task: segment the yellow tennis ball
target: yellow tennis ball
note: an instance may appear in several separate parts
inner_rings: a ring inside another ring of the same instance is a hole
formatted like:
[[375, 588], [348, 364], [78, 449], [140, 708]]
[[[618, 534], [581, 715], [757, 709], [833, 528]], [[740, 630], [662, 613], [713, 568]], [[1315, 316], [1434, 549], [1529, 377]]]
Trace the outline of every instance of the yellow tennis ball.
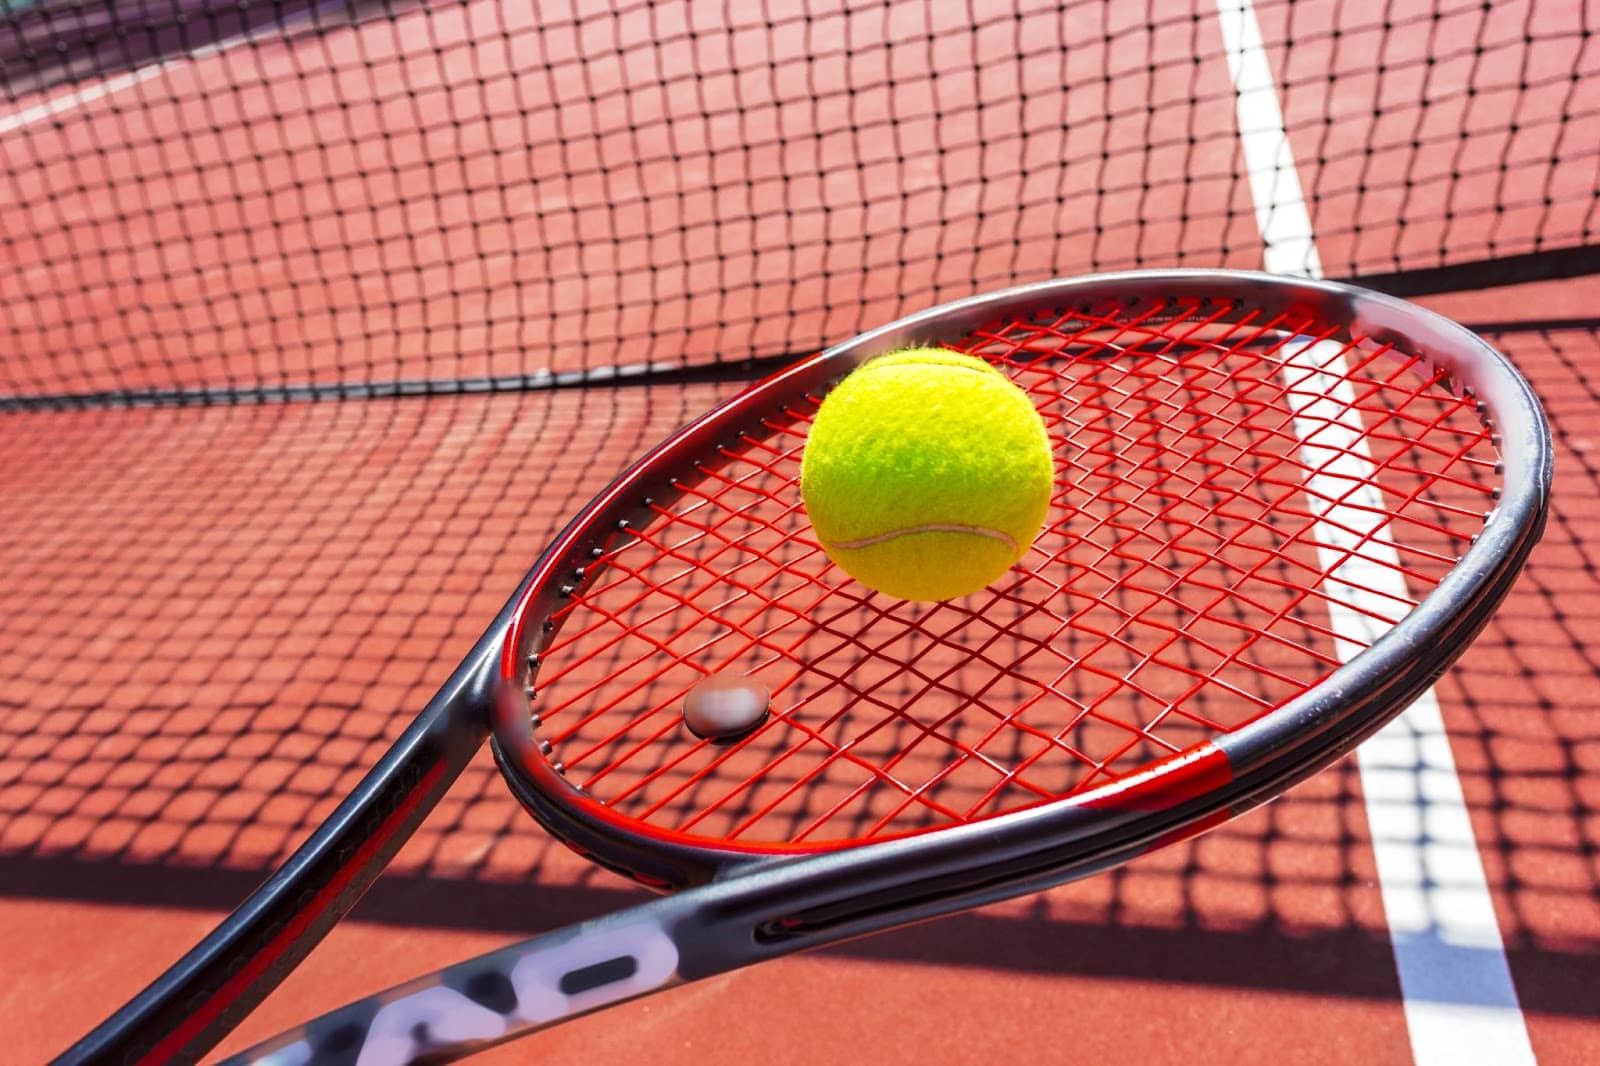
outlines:
[[970, 594], [1000, 578], [1031, 547], [1049, 510], [1053, 481], [1052, 453], [1042, 420], [1027, 395], [984, 360], [937, 348], [914, 348], [873, 359], [856, 369], [828, 394], [815, 416], [802, 459], [801, 488], [807, 513], [826, 553], [841, 568], [866, 586], [906, 600], [942, 601]]

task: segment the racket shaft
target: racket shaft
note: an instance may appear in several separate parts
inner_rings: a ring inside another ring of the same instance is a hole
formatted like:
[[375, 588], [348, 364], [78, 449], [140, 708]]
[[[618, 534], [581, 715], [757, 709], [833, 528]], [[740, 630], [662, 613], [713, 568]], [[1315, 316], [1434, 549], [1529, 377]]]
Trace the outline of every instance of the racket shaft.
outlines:
[[[1022, 825], [1003, 835], [967, 829], [943, 834], [931, 847], [900, 841], [759, 868], [505, 947], [351, 1004], [227, 1060], [232, 1065], [300, 1066], [333, 1056], [365, 1066], [451, 1061], [604, 1007], [773, 958], [972, 909], [1041, 890], [1100, 871], [1148, 848], [1152, 832], [1170, 841], [1174, 828], [1149, 819], [1087, 818], [1079, 812], [1057, 811], [1055, 832], [1037, 836]], [[1119, 822], [1143, 827], [1114, 846], [1098, 835], [1092, 843], [1079, 839], [1083, 830]], [[1174, 826], [1183, 826], [1186, 817], [1176, 811]]]

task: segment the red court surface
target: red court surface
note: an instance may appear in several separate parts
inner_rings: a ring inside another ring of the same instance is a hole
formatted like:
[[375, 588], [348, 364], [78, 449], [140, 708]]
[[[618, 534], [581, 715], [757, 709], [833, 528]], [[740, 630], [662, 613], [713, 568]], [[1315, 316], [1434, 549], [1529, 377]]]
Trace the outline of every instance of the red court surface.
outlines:
[[[0, 399], [30, 398], [0, 412], [0, 1014], [12, 1022], [4, 1062], [44, 1062], [137, 992], [248, 894], [346, 793], [450, 671], [547, 540], [629, 460], [741, 382], [471, 392], [484, 378], [535, 386], [544, 372], [802, 353], [947, 298], [1052, 275], [1147, 266], [1260, 267], [1262, 251], [1213, 4], [895, 4], [732, 13], [720, 4], [404, 5], [316, 33], [304, 26], [0, 101]], [[1356, 766], [1347, 761], [1213, 834], [1039, 896], [702, 982], [588, 1017], [482, 1056], [482, 1062], [837, 1063], [1402, 1063], [1414, 1061]], [[1259, 3], [1259, 23], [1327, 274], [1376, 275], [1600, 243], [1600, 6], [1357, 3]], [[1510, 600], [1437, 690], [1531, 1046], [1542, 1064], [1600, 1062], [1600, 331], [1600, 277], [1424, 296], [1422, 302], [1482, 330], [1534, 383], [1556, 434], [1556, 493], [1546, 535]], [[485, 750], [364, 901], [218, 1051], [238, 1050], [350, 999], [513, 940], [645, 898], [643, 891], [549, 843], [507, 794]], [[427, 381], [435, 394], [298, 400], [287, 392]]]

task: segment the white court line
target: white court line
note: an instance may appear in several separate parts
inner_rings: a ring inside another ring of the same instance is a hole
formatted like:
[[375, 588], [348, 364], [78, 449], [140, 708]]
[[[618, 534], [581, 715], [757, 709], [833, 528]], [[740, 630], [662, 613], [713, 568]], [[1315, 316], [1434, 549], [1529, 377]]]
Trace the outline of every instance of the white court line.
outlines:
[[0, 118], [0, 137], [34, 124], [75, 110], [130, 88], [186, 63], [192, 63], [221, 53], [231, 48], [254, 39], [256, 33], [246, 32], [176, 55], [163, 58], [110, 79], [83, 87], [75, 87], [45, 102]]
[[168, 62], [164, 60], [84, 88], [76, 88], [52, 99], [0, 119], [0, 136], [5, 136], [17, 130], [78, 108], [123, 90], [162, 73]]
[[[182, 65], [195, 62], [218, 55], [238, 46], [258, 40], [280, 38], [292, 29], [291, 24], [273, 22], [217, 40], [189, 51], [163, 57], [147, 65], [84, 88], [75, 87], [52, 99], [0, 119], [0, 137], [43, 120], [69, 112], [120, 92]], [[338, 0], [329, 3], [308, 5], [301, 13], [301, 18], [314, 18], [325, 10], [339, 6]]]
[[[1392, 940], [1414, 1060], [1423, 1066], [1526, 1066], [1535, 1062], [1437, 699], [1430, 688], [1397, 719], [1356, 750], [1384, 908]], [[1325, 586], [1340, 657], [1347, 658], [1371, 641], [1371, 619], [1353, 607], [1371, 588], [1384, 597], [1408, 598], [1394, 547], [1374, 537], [1382, 502], [1365, 482], [1373, 466], [1363, 444], [1339, 345], [1310, 341], [1287, 352], [1283, 374], [1297, 395], [1309, 397], [1295, 418], [1302, 458], [1314, 472], [1307, 480], [1308, 496], [1319, 516], [1319, 554], [1332, 579]], [[1322, 277], [1313, 233], [1251, 0], [1216, 0], [1235, 93], [1241, 140], [1268, 272]], [[1347, 553], [1360, 544], [1361, 559]]]

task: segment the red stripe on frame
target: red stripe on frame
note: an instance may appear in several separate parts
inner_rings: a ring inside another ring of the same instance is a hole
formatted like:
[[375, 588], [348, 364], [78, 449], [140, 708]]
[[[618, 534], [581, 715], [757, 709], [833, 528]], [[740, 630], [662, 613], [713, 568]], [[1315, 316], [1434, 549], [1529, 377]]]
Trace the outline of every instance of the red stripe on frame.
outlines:
[[1193, 837], [1201, 835], [1231, 820], [1234, 813], [1231, 809], [1224, 808], [1161, 836], [1150, 842], [1145, 849], [1146, 854]]
[[1084, 806], [1098, 809], [1149, 812], [1165, 810], [1209, 793], [1232, 781], [1231, 765], [1226, 754], [1214, 744], [1206, 743], [1130, 775], [1118, 783], [1118, 787], [1101, 796], [1086, 800]]
[[444, 775], [444, 763], [438, 761], [424, 774], [418, 785], [355, 852], [351, 859], [279, 933], [237, 973], [208, 998], [187, 1020], [138, 1061], [139, 1066], [155, 1066], [168, 1062], [258, 979], [328, 908], [336, 897], [346, 888], [375, 852], [387, 842], [405, 819], [413, 813]]

